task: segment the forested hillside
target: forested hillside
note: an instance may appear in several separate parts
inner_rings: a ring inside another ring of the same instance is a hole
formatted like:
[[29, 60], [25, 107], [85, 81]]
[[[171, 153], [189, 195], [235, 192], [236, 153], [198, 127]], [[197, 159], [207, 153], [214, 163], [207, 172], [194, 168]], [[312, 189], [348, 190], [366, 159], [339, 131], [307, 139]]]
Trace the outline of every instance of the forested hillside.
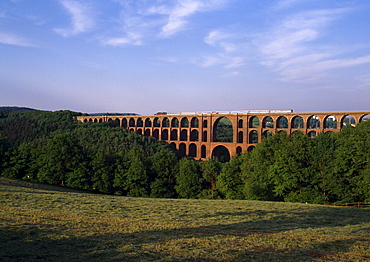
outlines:
[[363, 122], [354, 127], [346, 127], [341, 133], [324, 134], [311, 138], [301, 134], [287, 135], [283, 133], [267, 138], [250, 153], [244, 153], [225, 163], [221, 163], [215, 159], [200, 162], [189, 158], [181, 158], [165, 143], [150, 137], [145, 137], [118, 127], [111, 126], [107, 123], [96, 124], [88, 123], [83, 124], [72, 118], [79, 113], [68, 111], [47, 112], [34, 110], [30, 111], [0, 112], [0, 174], [4, 177], [54, 184], [89, 190], [101, 193], [148, 197], [239, 199], [250, 199], [301, 202], [322, 203], [370, 201], [370, 121]]
[[82, 124], [72, 118], [79, 113], [68, 111], [47, 112], [43, 111], [34, 111], [30, 112], [16, 112], [5, 114], [0, 121], [2, 152], [2, 176], [7, 177], [62, 185], [105, 193], [112, 193], [135, 196], [169, 197], [174, 195], [174, 174], [173, 170], [176, 166], [178, 158], [175, 152], [171, 150], [167, 144], [150, 137], [144, 137], [120, 128], [110, 126], [109, 123], [95, 124]]
[[[266, 139], [249, 154], [243, 154], [227, 163], [219, 180], [219, 189], [231, 198], [241, 198], [264, 200], [273, 200], [297, 202], [321, 203], [370, 201], [370, 120], [359, 124], [355, 127], [346, 127], [339, 133], [322, 134], [313, 138], [300, 134], [295, 133], [289, 136], [282, 132]], [[241, 182], [234, 185], [228, 183], [233, 175], [236, 179], [232, 180]]]

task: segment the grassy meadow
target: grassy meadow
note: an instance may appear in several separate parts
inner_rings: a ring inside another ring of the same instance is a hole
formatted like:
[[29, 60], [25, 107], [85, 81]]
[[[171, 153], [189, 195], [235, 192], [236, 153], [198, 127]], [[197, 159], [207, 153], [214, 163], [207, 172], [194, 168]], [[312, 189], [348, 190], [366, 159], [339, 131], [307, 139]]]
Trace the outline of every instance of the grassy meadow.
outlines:
[[107, 195], [100, 195], [23, 182], [22, 183], [0, 178], [0, 261], [363, 261], [370, 260], [370, 209], [363, 209], [293, 203], [267, 202], [232, 200], [197, 200], [136, 198]]

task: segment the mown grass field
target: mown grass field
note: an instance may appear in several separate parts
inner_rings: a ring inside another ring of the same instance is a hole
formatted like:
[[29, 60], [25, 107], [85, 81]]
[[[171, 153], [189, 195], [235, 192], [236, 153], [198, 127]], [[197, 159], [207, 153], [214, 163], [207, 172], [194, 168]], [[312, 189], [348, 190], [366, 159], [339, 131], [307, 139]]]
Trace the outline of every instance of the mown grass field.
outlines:
[[304, 204], [250, 201], [158, 199], [111, 196], [60, 190], [60, 188], [14, 183], [8, 180], [0, 179], [0, 261], [365, 261], [370, 260], [370, 209], [362, 209]]

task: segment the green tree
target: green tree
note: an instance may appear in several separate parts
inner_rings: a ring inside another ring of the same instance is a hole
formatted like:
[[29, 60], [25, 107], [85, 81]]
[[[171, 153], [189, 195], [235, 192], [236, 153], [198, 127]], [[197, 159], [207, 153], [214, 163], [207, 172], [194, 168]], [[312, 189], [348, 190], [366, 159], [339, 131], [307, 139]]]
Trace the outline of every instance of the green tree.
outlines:
[[167, 149], [162, 149], [164, 150], [159, 151], [152, 156], [150, 160], [151, 162], [152, 177], [152, 181], [150, 185], [151, 192], [150, 196], [159, 198], [163, 197], [166, 198], [175, 197], [175, 192], [174, 188], [175, 184], [175, 172], [176, 172], [175, 168], [178, 162], [178, 159], [174, 152]]
[[184, 158], [179, 161], [179, 170], [176, 176], [176, 184], [175, 189], [178, 195], [182, 198], [197, 198], [198, 194], [202, 191], [202, 184], [203, 180], [200, 174], [199, 165], [195, 160], [188, 158]]
[[278, 138], [284, 138], [284, 134], [281, 134], [276, 137], [274, 136], [265, 138], [262, 143], [258, 144], [252, 152], [243, 154], [241, 155], [244, 159], [241, 164], [241, 176], [245, 184], [244, 187], [244, 194], [246, 199], [257, 200], [266, 200], [270, 201], [277, 200], [281, 200], [281, 198], [276, 196], [274, 189], [275, 184], [273, 179], [271, 177], [269, 170], [275, 161], [275, 152], [278, 151], [280, 146]]
[[366, 182], [368, 178], [368, 166], [370, 155], [370, 121], [366, 121], [359, 124], [355, 127], [349, 126], [344, 128], [340, 133], [336, 134], [338, 145], [336, 152], [335, 165], [335, 171], [338, 175], [333, 192], [337, 197], [337, 201], [344, 202], [352, 202], [363, 201], [366, 197], [366, 190], [363, 186]]
[[91, 190], [93, 189], [92, 184], [91, 172], [91, 168], [88, 160], [83, 160], [78, 164], [69, 172], [67, 177], [66, 180], [66, 186], [87, 190]]
[[274, 136], [268, 138], [259, 145], [251, 154], [251, 160], [246, 168], [246, 192], [247, 198], [263, 200], [281, 200], [295, 202], [299, 202], [322, 203], [330, 200], [329, 192], [330, 192], [329, 178], [333, 176], [333, 158], [336, 143], [332, 136], [326, 134], [322, 134], [315, 138], [310, 138], [300, 133], [294, 134], [289, 136], [284, 133], [279, 133]]
[[123, 194], [130, 196], [145, 197], [149, 195], [149, 177], [147, 173], [147, 158], [145, 154], [144, 150], [139, 147], [134, 147], [126, 154], [118, 165], [114, 181], [114, 186], [123, 189]]
[[19, 111], [8, 113], [5, 118], [0, 120], [0, 130], [8, 139], [9, 143], [13, 146], [18, 146], [24, 142], [31, 142], [37, 139], [46, 140], [52, 133], [56, 131], [60, 133], [75, 128], [79, 123], [73, 119], [73, 115], [79, 115], [80, 113], [73, 112], [69, 110], [52, 112], [44, 111], [34, 110], [32, 111]]
[[64, 185], [69, 175], [76, 170], [85, 159], [82, 148], [78, 143], [77, 139], [69, 134], [66, 133], [57, 135], [47, 141], [47, 145], [42, 148], [42, 153], [38, 160], [39, 171], [37, 175], [39, 180], [47, 183], [54, 184]]
[[337, 148], [337, 141], [332, 134], [323, 134], [323, 133], [316, 137], [311, 140], [311, 145], [309, 148], [310, 164], [313, 168], [312, 167], [312, 172], [308, 174], [307, 181], [309, 181], [312, 189], [306, 201], [313, 203], [322, 203], [333, 202], [335, 201], [332, 188], [336, 186], [336, 182], [339, 178], [337, 173], [335, 171], [335, 155]]
[[36, 179], [37, 169], [36, 165], [37, 159], [39, 155], [39, 151], [34, 144], [28, 143], [23, 143], [18, 147], [17, 147], [9, 153], [9, 156], [6, 164], [3, 176], [10, 178], [30, 180], [34, 181], [38, 179]]
[[2, 172], [3, 166], [6, 162], [6, 154], [9, 148], [9, 145], [7, 140], [0, 132], [0, 175]]
[[[217, 179], [221, 171], [222, 167], [222, 163], [216, 159], [210, 159], [201, 163], [201, 167], [204, 180], [204, 191], [209, 192], [210, 192], [210, 197], [208, 198], [214, 199], [215, 197], [215, 193], [217, 196]], [[209, 194], [204, 194], [207, 195]]]
[[359, 197], [359, 200], [365, 202], [370, 202], [370, 158], [369, 161], [367, 165], [359, 172], [359, 179], [357, 179], [356, 184], [356, 190]]
[[91, 179], [92, 185], [92, 189], [102, 193], [110, 194], [114, 193], [113, 183], [114, 177], [114, 172], [116, 165], [115, 161], [112, 156], [110, 156], [101, 151], [97, 151], [93, 156], [90, 164], [91, 166], [92, 175]]
[[320, 153], [312, 143], [314, 140], [301, 134], [294, 134], [292, 137], [285, 134], [279, 134], [269, 139], [276, 143], [275, 147], [273, 163], [269, 166], [268, 171], [269, 177], [274, 183], [274, 191], [276, 195], [282, 197], [285, 201], [298, 202], [312, 202], [312, 199], [307, 199], [307, 197], [313, 196], [317, 197], [314, 191], [311, 184], [315, 183], [316, 175], [314, 166], [312, 164], [312, 156], [310, 152]]
[[216, 185], [222, 195], [229, 199], [244, 199], [243, 189], [245, 181], [244, 183], [242, 176], [240, 167], [242, 162], [243, 158], [239, 156], [236, 156], [229, 161], [223, 164], [220, 174], [217, 177]]

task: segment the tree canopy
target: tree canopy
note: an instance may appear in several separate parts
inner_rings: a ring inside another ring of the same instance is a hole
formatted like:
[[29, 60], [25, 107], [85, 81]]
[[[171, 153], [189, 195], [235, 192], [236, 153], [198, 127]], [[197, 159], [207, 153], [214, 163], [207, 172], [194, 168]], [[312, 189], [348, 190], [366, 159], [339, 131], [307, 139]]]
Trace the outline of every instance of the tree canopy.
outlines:
[[316, 137], [310, 137], [299, 132], [288, 135], [284, 132], [264, 138], [251, 152], [242, 153], [225, 163], [212, 159], [205, 161], [197, 161], [191, 158], [181, 158], [167, 144], [152, 137], [146, 137], [108, 123], [80, 123], [72, 117], [81, 114], [67, 110], [53, 112], [33, 110], [16, 110], [0, 111], [0, 175], [6, 177], [66, 186], [103, 193], [145, 197], [254, 199], [259, 200], [319, 203], [361, 202], [370, 201], [370, 121], [361, 122], [355, 127], [349, 125], [340, 132], [321, 134]]

